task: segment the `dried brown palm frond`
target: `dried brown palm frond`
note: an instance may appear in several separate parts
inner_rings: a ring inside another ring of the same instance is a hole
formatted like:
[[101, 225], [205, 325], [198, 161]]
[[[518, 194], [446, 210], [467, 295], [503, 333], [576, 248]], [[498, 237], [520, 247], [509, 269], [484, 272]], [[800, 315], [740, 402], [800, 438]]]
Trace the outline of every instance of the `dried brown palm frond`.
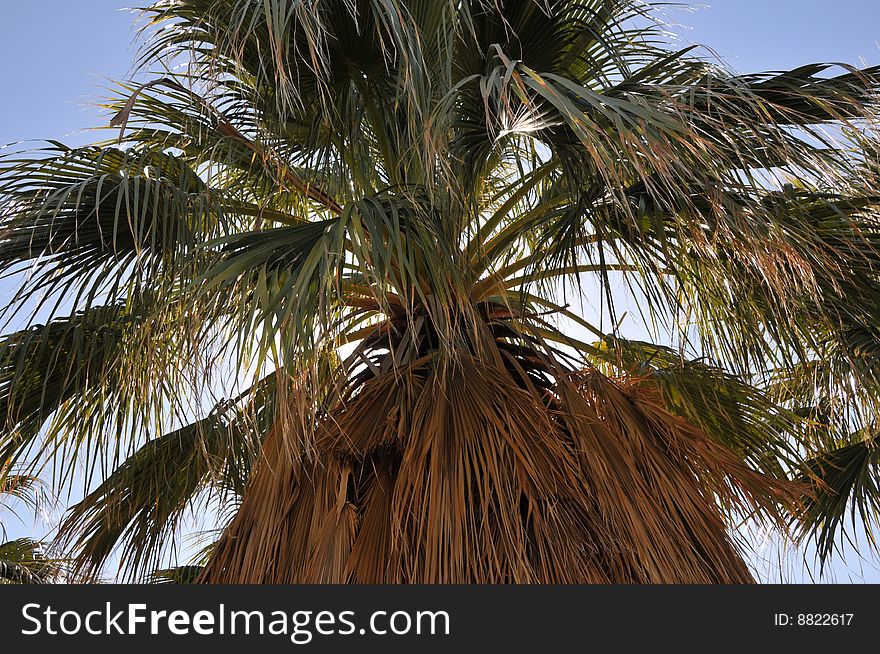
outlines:
[[[633, 381], [615, 382], [596, 371], [569, 371], [546, 352], [505, 342], [494, 343], [482, 356], [463, 351], [451, 358], [429, 353], [399, 367], [367, 374], [357, 388], [335, 397], [316, 426], [305, 424], [272, 430], [242, 503], [201, 580], [237, 583], [602, 583], [739, 583], [753, 580], [729, 529], [721, 507], [783, 521], [781, 506], [793, 511], [806, 487], [753, 472], [739, 457], [666, 409], [657, 393]], [[308, 446], [308, 452], [294, 457], [284, 442]]]

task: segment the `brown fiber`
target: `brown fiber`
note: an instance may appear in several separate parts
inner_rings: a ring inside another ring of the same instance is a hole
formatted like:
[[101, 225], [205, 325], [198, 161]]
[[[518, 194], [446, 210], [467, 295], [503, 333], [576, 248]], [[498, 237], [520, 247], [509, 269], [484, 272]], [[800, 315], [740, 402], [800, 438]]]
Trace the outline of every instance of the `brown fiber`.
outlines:
[[439, 357], [370, 378], [347, 403], [339, 401], [318, 424], [310, 457], [291, 457], [280, 443], [304, 439], [305, 428], [272, 431], [239, 511], [223, 537], [202, 581], [233, 583], [605, 583], [748, 583], [753, 579], [729, 533], [719, 506], [772, 509], [775, 502], [793, 497], [797, 488], [751, 471], [737, 457], [661, 406], [657, 397], [634, 382], [615, 382], [594, 371], [559, 377], [549, 392], [523, 382], [517, 370], [463, 355], [444, 365]]

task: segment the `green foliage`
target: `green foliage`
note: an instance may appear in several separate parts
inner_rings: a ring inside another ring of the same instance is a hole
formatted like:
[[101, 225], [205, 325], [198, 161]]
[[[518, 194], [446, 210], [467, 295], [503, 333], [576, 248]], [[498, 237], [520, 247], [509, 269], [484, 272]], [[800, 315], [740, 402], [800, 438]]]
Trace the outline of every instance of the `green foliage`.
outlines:
[[28, 538], [20, 538], [15, 540], [0, 543], [0, 584], [22, 583], [27, 584], [40, 584], [50, 582], [57, 574], [58, 570], [56, 564], [42, 553], [40, 543]]
[[[7, 534], [2, 523], [0, 523], [0, 584], [35, 584], [50, 583], [58, 577], [62, 569], [60, 561], [47, 555], [41, 542], [26, 537], [6, 541]], [[41, 498], [38, 479], [25, 475], [11, 474], [8, 469], [0, 468], [0, 510], [8, 509], [5, 505], [9, 498], [17, 498], [27, 507], [37, 510]]]
[[[103, 480], [66, 516], [61, 538], [85, 570], [96, 571], [117, 550], [127, 575], [140, 576], [157, 563], [187, 511], [214, 491], [236, 508], [266, 434], [309, 416], [313, 425], [341, 399], [356, 399], [366, 380], [441, 354], [450, 362], [497, 353], [523, 386], [558, 395], [562, 379], [592, 370], [660, 394], [665, 411], [695, 427], [765, 476], [801, 479], [814, 486], [804, 508], [785, 506], [801, 535], [815, 535], [825, 561], [851, 509], [869, 526], [877, 517], [876, 447], [853, 436], [873, 430], [880, 393], [877, 358], [880, 311], [880, 150], [876, 140], [880, 70], [812, 64], [794, 70], [742, 75], [710, 62], [698, 48], [673, 48], [651, 4], [632, 0], [530, 1], [442, 0], [172, 0], [147, 7], [140, 62], [144, 71], [171, 70], [139, 86], [122, 81], [104, 104], [113, 113], [106, 142], [75, 150], [51, 141], [43, 150], [0, 158], [0, 270], [19, 284], [2, 315], [28, 323], [0, 337], [0, 462], [36, 474], [55, 460], [60, 484], [70, 484], [77, 461]], [[635, 298], [642, 316], [672, 347], [627, 340], [592, 323], [618, 325], [615, 300], [623, 289]], [[572, 288], [581, 296], [595, 287], [602, 314], [595, 320], [566, 304]], [[191, 580], [197, 571], [187, 566], [158, 573], [156, 579]], [[313, 454], [308, 429], [291, 447], [295, 459]], [[356, 348], [343, 364], [334, 354], [344, 343]], [[241, 395], [240, 384], [270, 376]]]

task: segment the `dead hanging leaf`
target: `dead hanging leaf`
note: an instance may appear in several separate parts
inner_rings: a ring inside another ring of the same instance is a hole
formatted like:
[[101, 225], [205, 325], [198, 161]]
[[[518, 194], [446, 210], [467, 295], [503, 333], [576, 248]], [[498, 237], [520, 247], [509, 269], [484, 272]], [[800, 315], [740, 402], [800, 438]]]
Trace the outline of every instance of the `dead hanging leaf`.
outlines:
[[670, 583], [751, 583], [752, 577], [735, 542], [731, 539], [720, 504], [778, 517], [778, 504], [792, 506], [803, 489], [756, 473], [689, 423], [665, 410], [657, 397], [635, 385], [615, 382], [594, 371], [571, 378], [559, 377], [551, 394], [523, 382], [523, 366], [536, 366], [534, 356], [510, 366], [511, 351], [488, 362], [460, 352], [453, 363], [433, 359], [370, 377], [346, 401], [335, 404], [316, 426], [313, 458], [285, 457], [284, 440], [303, 438], [304, 424], [271, 433], [240, 510], [221, 540], [201, 581], [231, 583]]

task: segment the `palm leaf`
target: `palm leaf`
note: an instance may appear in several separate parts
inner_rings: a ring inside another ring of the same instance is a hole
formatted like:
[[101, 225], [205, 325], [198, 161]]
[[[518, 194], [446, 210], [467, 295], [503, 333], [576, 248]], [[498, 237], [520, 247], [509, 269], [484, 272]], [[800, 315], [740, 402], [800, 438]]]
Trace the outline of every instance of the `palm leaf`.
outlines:
[[22, 538], [0, 543], [0, 584], [22, 583], [27, 584], [41, 584], [51, 582], [59, 572], [57, 564], [43, 554], [40, 543], [28, 538]]

